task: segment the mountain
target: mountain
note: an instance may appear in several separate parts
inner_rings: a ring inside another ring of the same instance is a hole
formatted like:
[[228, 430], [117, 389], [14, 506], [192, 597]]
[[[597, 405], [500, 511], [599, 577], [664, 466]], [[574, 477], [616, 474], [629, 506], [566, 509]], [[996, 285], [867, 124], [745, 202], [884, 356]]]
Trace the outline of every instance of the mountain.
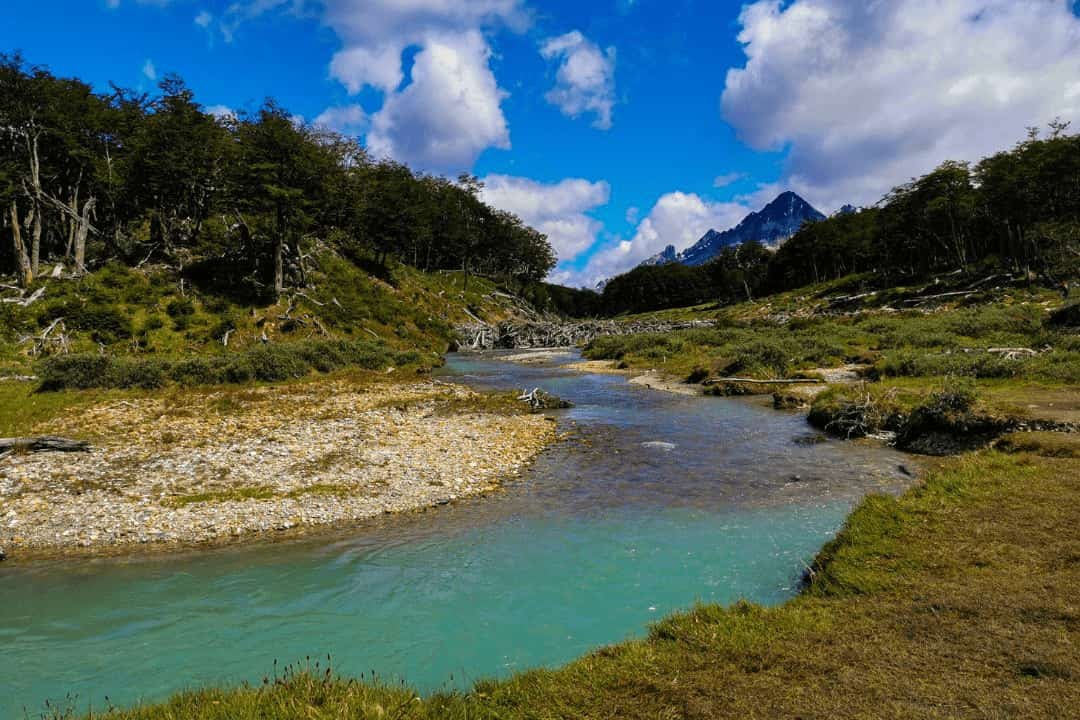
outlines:
[[641, 262], [640, 265], [650, 266], [655, 265], [661, 265], [678, 261], [678, 255], [674, 245], [668, 245], [663, 251]]
[[658, 265], [675, 262], [693, 266], [704, 264], [718, 255], [724, 247], [735, 245], [750, 241], [757, 241], [767, 246], [777, 246], [792, 236], [804, 222], [823, 220], [825, 216], [794, 192], [785, 191], [758, 212], [752, 212], [733, 228], [721, 232], [711, 229], [692, 246], [681, 253], [676, 253], [674, 246], [669, 246], [662, 252], [642, 262], [641, 265]]

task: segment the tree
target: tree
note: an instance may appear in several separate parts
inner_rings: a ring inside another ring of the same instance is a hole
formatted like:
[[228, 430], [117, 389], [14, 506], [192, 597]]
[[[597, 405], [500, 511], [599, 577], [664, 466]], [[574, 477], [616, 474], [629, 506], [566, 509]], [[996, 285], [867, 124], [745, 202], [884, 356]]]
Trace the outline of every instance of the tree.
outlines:
[[125, 172], [125, 191], [151, 213], [151, 244], [170, 258], [178, 248], [190, 247], [197, 241], [201, 228], [222, 188], [229, 147], [227, 130], [195, 102], [193, 93], [177, 76], [169, 75], [160, 84], [161, 96], [149, 104], [145, 117], [129, 142]]
[[[327, 149], [313, 141], [309, 129], [297, 124], [285, 110], [272, 101], [268, 101], [255, 116], [241, 121], [237, 129], [239, 152], [232, 174], [231, 201], [245, 234], [269, 239], [272, 285], [275, 295], [281, 295], [285, 285], [285, 255], [290, 251], [299, 262], [298, 241], [311, 219], [311, 213], [324, 199], [324, 178], [337, 170], [333, 156]], [[256, 266], [260, 261], [261, 247], [257, 241], [253, 244]]]

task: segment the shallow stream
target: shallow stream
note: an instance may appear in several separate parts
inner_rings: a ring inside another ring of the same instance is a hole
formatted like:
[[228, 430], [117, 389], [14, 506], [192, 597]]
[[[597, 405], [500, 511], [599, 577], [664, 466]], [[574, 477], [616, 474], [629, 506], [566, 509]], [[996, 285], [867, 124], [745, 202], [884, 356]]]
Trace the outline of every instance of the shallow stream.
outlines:
[[0, 718], [38, 717], [45, 700], [85, 708], [156, 700], [183, 688], [259, 681], [287, 662], [331, 655], [336, 672], [403, 680], [423, 691], [470, 685], [476, 679], [541, 665], [556, 666], [604, 644], [644, 635], [650, 622], [697, 601], [779, 603], [793, 594], [802, 568], [841, 524], [851, 505], [868, 492], [895, 492], [906, 484], [901, 455], [885, 448], [820, 439], [801, 415], [778, 412], [756, 400], [685, 397], [630, 385], [620, 376], [576, 373], [559, 367], [573, 356], [542, 367], [508, 363], [497, 356], [452, 356], [441, 377], [483, 388], [542, 388], [575, 402], [575, 408], [554, 413], [567, 439], [543, 454], [523, 477], [496, 494], [409, 516], [383, 519], [334, 536], [182, 554], [0, 566]]

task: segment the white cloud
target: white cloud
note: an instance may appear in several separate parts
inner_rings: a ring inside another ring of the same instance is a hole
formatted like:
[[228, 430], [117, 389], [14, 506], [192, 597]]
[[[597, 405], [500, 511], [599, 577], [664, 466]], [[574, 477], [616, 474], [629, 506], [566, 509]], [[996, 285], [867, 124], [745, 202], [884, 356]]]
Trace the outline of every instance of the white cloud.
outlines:
[[609, 129], [612, 125], [612, 112], [615, 101], [615, 87], [614, 76], [616, 60], [616, 52], [614, 46], [603, 50], [585, 37], [579, 31], [575, 30], [563, 35], [546, 39], [540, 46], [540, 53], [546, 60], [559, 62], [556, 78], [556, 85], [544, 96], [550, 103], [560, 108], [564, 115], [574, 118], [584, 113], [595, 113], [594, 128]]
[[142, 69], [142, 73], [144, 77], [151, 81], [155, 81], [157, 78], [157, 73], [155, 65], [151, 59], [147, 59], [144, 63]]
[[368, 117], [362, 107], [354, 104], [345, 106], [329, 107], [316, 117], [313, 124], [318, 127], [322, 127], [343, 134], [353, 136], [361, 134], [367, 128]]
[[368, 47], [351, 47], [338, 52], [331, 60], [330, 69], [331, 76], [340, 81], [347, 89], [350, 94], [359, 93], [366, 84], [386, 92], [393, 92], [403, 81], [402, 60], [401, 56], [403, 49], [393, 44], [380, 46]]
[[713, 182], [713, 187], [718, 188], [724, 188], [746, 177], [746, 174], [741, 172], [732, 172], [717, 176]]
[[219, 120], [235, 119], [237, 117], [235, 111], [226, 105], [214, 105], [204, 108], [205, 112], [213, 116]]
[[314, 5], [313, 0], [236, 0], [227, 5], [218, 24], [219, 29], [225, 42], [230, 43], [234, 40], [235, 34], [242, 24], [260, 17], [272, 11], [282, 9], [296, 16], [302, 16], [309, 5]]
[[638, 221], [640, 213], [640, 209], [635, 206], [631, 206], [626, 210], [625, 217], [626, 222], [630, 224], [636, 224]]
[[1066, 0], [899, 0], [869, 3], [864, 0], [763, 0], [744, 7], [740, 18], [746, 65], [728, 72], [722, 99], [723, 114], [749, 144], [758, 149], [790, 148], [784, 183], [828, 212], [844, 203], [871, 204], [894, 185], [929, 170], [945, 159], [974, 160], [1021, 140], [1026, 126], [1042, 125], [1055, 117], [1080, 120], [1080, 95], [1071, 92], [1080, 76], [1080, 22]]
[[592, 245], [603, 226], [600, 222], [585, 213], [607, 204], [610, 196], [610, 188], [607, 182], [570, 178], [551, 184], [540, 183], [532, 179], [502, 175], [489, 175], [483, 179], [484, 185], [482, 196], [485, 202], [496, 208], [514, 213], [526, 223], [547, 235], [560, 261], [571, 261]]
[[581, 271], [566, 274], [565, 279], [575, 285], [591, 287], [600, 281], [628, 271], [644, 260], [671, 245], [681, 251], [694, 243], [710, 229], [722, 230], [736, 225], [751, 209], [741, 202], [712, 203], [695, 194], [676, 191], [661, 196], [644, 219], [638, 225], [632, 239], [617, 239], [593, 255]]
[[203, 10], [194, 17], [194, 23], [203, 29], [207, 29], [213, 21], [213, 16], [209, 11]]
[[[325, 0], [323, 21], [339, 35], [343, 45], [330, 62], [330, 74], [355, 95], [367, 85], [385, 93], [383, 107], [372, 116], [367, 142], [374, 155], [388, 155], [423, 169], [453, 173], [470, 168], [483, 149], [510, 147], [509, 131], [500, 104], [507, 94], [499, 87], [490, 67], [491, 50], [482, 32], [488, 27], [506, 25], [520, 30], [529, 20], [520, 0], [475, 0], [467, 3], [448, 0]], [[404, 88], [403, 52], [410, 47], [418, 48], [410, 77]]]
[[373, 115], [366, 143], [374, 156], [389, 156], [418, 168], [453, 173], [471, 168], [480, 152], [489, 147], [510, 149], [509, 131], [500, 106], [505, 94], [498, 86], [488, 64], [490, 50], [478, 30], [460, 35], [429, 39], [415, 58], [410, 84], [401, 91], [387, 96], [381, 109]]

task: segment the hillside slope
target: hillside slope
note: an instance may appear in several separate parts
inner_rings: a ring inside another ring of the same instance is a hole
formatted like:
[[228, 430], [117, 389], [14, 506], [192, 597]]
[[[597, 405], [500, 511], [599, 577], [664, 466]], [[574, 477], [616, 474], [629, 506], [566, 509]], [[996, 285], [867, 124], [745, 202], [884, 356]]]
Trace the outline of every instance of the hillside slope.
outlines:
[[[436, 365], [450, 342], [454, 326], [478, 318], [493, 322], [517, 315], [528, 308], [484, 278], [470, 277], [467, 284], [461, 272], [425, 273], [401, 264], [373, 274], [328, 250], [316, 255], [305, 287], [286, 291], [277, 302], [263, 303], [233, 294], [228, 288], [201, 285], [191, 275], [163, 266], [132, 268], [113, 263], [82, 277], [41, 278], [25, 291], [6, 290], [0, 308], [0, 376], [29, 376], [78, 358], [97, 357], [132, 363], [174, 363], [198, 358], [222, 363], [245, 353], [326, 344], [362, 350], [372, 363]], [[144, 377], [116, 383], [85, 378], [74, 386], [101, 384], [147, 386]], [[198, 377], [176, 378], [182, 384], [202, 384]]]

